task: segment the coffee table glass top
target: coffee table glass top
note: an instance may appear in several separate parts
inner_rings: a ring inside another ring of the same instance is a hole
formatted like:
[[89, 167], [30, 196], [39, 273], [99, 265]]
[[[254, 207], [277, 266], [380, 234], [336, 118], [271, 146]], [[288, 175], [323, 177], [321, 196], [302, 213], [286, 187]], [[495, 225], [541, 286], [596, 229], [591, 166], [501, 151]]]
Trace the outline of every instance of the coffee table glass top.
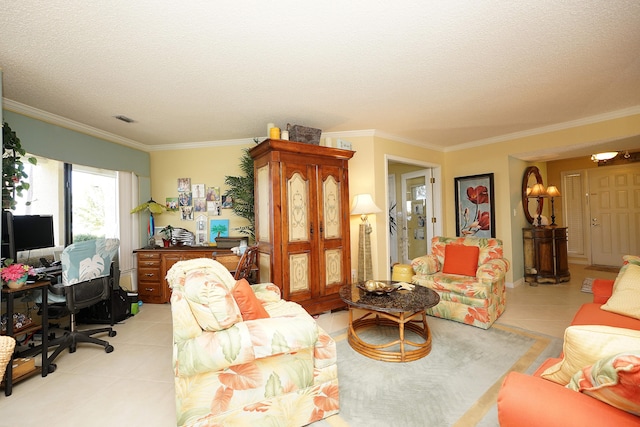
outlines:
[[[431, 289], [418, 285], [411, 291], [401, 289], [387, 294], [379, 295], [373, 293], [369, 293], [357, 287], [357, 283], [349, 285], [344, 285], [339, 292], [340, 296], [343, 301], [351, 306], [372, 310], [387, 312], [417, 312], [437, 305], [440, 299], [438, 294]], [[392, 284], [398, 282], [392, 281], [386, 281], [382, 280], [381, 282]]]

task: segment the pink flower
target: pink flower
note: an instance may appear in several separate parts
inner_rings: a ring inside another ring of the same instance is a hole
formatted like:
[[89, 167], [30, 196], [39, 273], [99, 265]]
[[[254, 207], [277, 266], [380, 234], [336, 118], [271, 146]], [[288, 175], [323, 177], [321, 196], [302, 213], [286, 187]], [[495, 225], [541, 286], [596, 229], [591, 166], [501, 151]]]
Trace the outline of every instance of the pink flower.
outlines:
[[5, 267], [0, 270], [0, 274], [3, 280], [8, 281], [14, 281], [19, 279], [28, 274], [31, 275], [35, 275], [35, 272], [31, 266], [23, 264], [12, 264]]

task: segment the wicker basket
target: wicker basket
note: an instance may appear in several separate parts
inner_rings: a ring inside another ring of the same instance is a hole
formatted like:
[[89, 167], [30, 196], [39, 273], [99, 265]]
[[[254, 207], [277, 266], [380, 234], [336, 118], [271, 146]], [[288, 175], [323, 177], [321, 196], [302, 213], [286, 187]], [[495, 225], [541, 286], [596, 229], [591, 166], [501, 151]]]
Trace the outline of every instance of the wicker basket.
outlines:
[[4, 336], [0, 336], [0, 380], [4, 379], [5, 370], [12, 357], [16, 343], [13, 337]]

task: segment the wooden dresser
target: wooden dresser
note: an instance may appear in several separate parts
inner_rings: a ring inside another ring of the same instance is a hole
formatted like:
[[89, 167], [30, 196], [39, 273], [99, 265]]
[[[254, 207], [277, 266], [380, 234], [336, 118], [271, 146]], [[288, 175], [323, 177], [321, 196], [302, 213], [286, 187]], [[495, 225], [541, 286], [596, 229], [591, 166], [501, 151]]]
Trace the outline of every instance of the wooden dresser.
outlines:
[[348, 172], [348, 160], [354, 155], [353, 151], [288, 141], [267, 139], [249, 151], [254, 160], [256, 231], [256, 238], [259, 247], [258, 264], [262, 280], [272, 282], [281, 288], [284, 299], [299, 302], [311, 315], [346, 306], [339, 296], [340, 287], [350, 282], [351, 255], [350, 250], [350, 228]]
[[568, 264], [567, 241], [567, 227], [557, 227], [545, 226], [543, 227], [531, 227], [523, 229], [524, 256], [525, 268], [525, 281], [529, 283], [556, 283], [565, 282], [570, 280], [570, 274]]
[[220, 262], [231, 271], [235, 269], [239, 261], [240, 257], [234, 254], [228, 249], [218, 249], [214, 247], [203, 247], [177, 246], [175, 247], [151, 249], [138, 249], [134, 251], [137, 258], [137, 274], [139, 298], [146, 303], [166, 303], [170, 301], [171, 291], [165, 277], [168, 270], [178, 261], [199, 258], [213, 258]]

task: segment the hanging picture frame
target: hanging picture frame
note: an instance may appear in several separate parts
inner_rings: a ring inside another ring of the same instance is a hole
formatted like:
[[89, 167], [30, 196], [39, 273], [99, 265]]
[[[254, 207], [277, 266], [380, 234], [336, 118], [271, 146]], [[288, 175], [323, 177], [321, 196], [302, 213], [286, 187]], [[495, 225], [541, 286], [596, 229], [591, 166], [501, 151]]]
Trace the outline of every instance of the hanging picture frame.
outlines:
[[496, 238], [495, 225], [494, 180], [493, 173], [488, 173], [454, 178], [455, 184], [456, 233], [460, 237], [472, 237]]

